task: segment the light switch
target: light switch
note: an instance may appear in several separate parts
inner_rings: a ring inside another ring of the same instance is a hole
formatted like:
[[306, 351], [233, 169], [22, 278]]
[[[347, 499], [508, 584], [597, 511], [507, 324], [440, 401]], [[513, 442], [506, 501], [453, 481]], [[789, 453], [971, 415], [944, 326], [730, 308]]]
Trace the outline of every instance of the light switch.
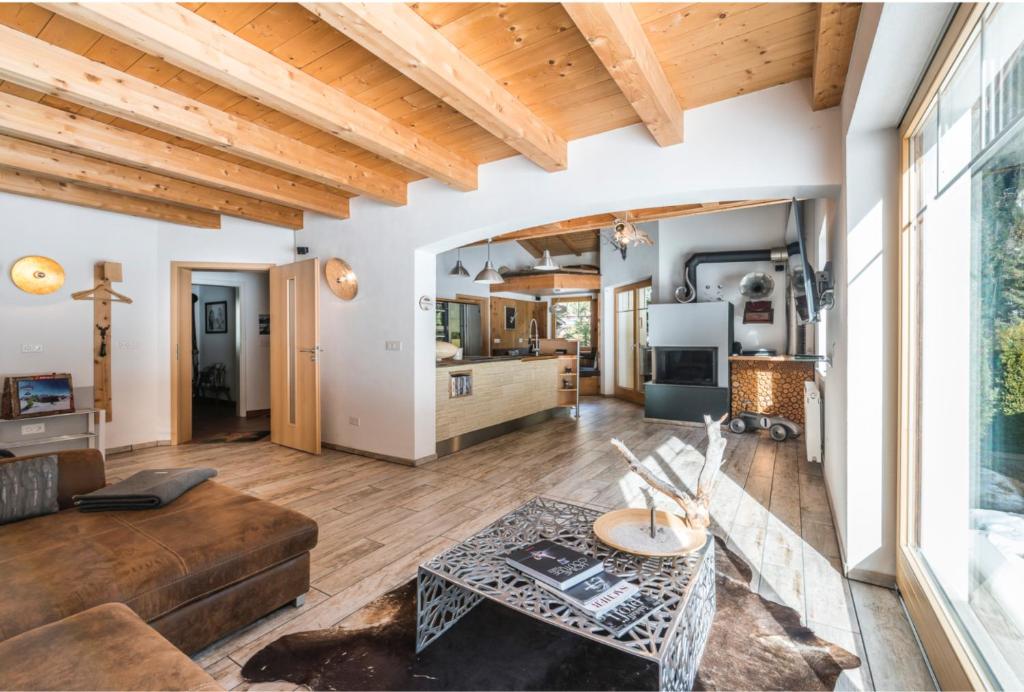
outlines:
[[361, 421], [359, 417], [351, 416], [349, 418], [349, 424], [353, 426], [358, 427], [361, 425]]
[[22, 344], [21, 349], [21, 353], [43, 353], [43, 344]]
[[389, 341], [391, 340], [385, 342], [385, 351], [402, 351], [402, 341]]
[[24, 435], [40, 434], [45, 432], [45, 423], [37, 423], [33, 424], [26, 424], [21, 426], [21, 434]]

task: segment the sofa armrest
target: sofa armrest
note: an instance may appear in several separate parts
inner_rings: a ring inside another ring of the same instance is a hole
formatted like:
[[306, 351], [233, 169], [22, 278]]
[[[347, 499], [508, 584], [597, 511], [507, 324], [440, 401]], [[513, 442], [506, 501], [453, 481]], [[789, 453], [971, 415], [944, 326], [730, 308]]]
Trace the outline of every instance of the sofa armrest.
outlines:
[[[54, 452], [58, 458], [58, 504], [62, 510], [73, 506], [72, 496], [91, 492], [102, 488], [106, 485], [103, 455], [96, 449], [77, 449]], [[0, 464], [10, 463], [25, 459], [47, 455], [43, 453], [11, 458], [0, 459]]]

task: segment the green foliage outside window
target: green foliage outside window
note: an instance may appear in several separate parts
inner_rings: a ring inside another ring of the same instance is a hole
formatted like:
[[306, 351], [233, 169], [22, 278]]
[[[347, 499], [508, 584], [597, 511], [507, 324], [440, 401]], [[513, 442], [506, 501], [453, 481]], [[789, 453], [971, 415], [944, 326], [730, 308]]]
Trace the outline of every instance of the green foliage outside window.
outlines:
[[592, 303], [589, 298], [584, 300], [554, 303], [555, 337], [579, 341], [581, 347], [590, 347], [592, 336]]

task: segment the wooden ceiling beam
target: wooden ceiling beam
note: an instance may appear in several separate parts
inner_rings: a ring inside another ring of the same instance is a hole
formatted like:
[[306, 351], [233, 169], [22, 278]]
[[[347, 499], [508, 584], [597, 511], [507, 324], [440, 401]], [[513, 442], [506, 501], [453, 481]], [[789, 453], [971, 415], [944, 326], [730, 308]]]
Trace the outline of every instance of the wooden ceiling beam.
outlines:
[[817, 25], [814, 47], [814, 59], [812, 73], [812, 110], [820, 110], [838, 106], [841, 101], [860, 13], [860, 3], [822, 3], [817, 6]]
[[321, 3], [303, 2], [304, 7], [419, 85], [546, 170], [557, 171], [567, 168], [567, 142], [485, 71], [405, 3]]
[[27, 88], [56, 96], [86, 107], [193, 141], [355, 194], [365, 194], [393, 204], [405, 204], [407, 186], [400, 181], [212, 107], [157, 85], [10, 28], [0, 26], [0, 77]]
[[569, 253], [573, 254], [576, 256], [582, 256], [582, 251], [573, 241], [570, 234], [558, 236], [555, 237], [568, 249]]
[[565, 9], [659, 145], [667, 146], [683, 142], [683, 112], [675, 93], [630, 3], [563, 3]]
[[132, 4], [96, 3], [44, 4], [48, 9], [179, 67], [424, 175], [435, 178], [459, 190], [472, 190], [477, 188], [477, 166], [463, 156], [420, 135], [414, 130], [364, 104], [183, 7], [173, 3]]
[[0, 191], [21, 195], [169, 222], [201, 228], [220, 229], [220, 218], [219, 214], [109, 192], [69, 182], [58, 181], [7, 168], [0, 167]]
[[0, 93], [0, 133], [69, 151], [205, 185], [270, 202], [317, 212], [337, 218], [348, 218], [349, 200], [340, 194], [326, 191], [251, 169], [246, 167], [56, 109], [8, 94]]
[[518, 240], [519, 245], [535, 258], [540, 258], [543, 254], [542, 250], [538, 248], [537, 244], [533, 241], [529, 240]]
[[51, 147], [0, 135], [0, 166], [40, 176], [139, 197], [168, 202], [295, 230], [303, 228], [303, 214], [301, 210], [270, 203], [173, 178], [65, 151]]

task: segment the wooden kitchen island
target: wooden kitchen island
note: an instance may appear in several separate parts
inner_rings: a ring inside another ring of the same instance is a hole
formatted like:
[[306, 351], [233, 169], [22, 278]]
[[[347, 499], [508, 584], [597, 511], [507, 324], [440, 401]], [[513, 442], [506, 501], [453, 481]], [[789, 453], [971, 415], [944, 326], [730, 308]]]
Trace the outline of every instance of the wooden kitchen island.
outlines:
[[576, 342], [554, 339], [541, 339], [541, 355], [480, 357], [458, 361], [449, 359], [438, 361], [436, 373], [436, 454], [442, 457], [483, 441], [548, 419], [574, 406], [578, 417], [578, 398], [577, 394], [578, 360]]

